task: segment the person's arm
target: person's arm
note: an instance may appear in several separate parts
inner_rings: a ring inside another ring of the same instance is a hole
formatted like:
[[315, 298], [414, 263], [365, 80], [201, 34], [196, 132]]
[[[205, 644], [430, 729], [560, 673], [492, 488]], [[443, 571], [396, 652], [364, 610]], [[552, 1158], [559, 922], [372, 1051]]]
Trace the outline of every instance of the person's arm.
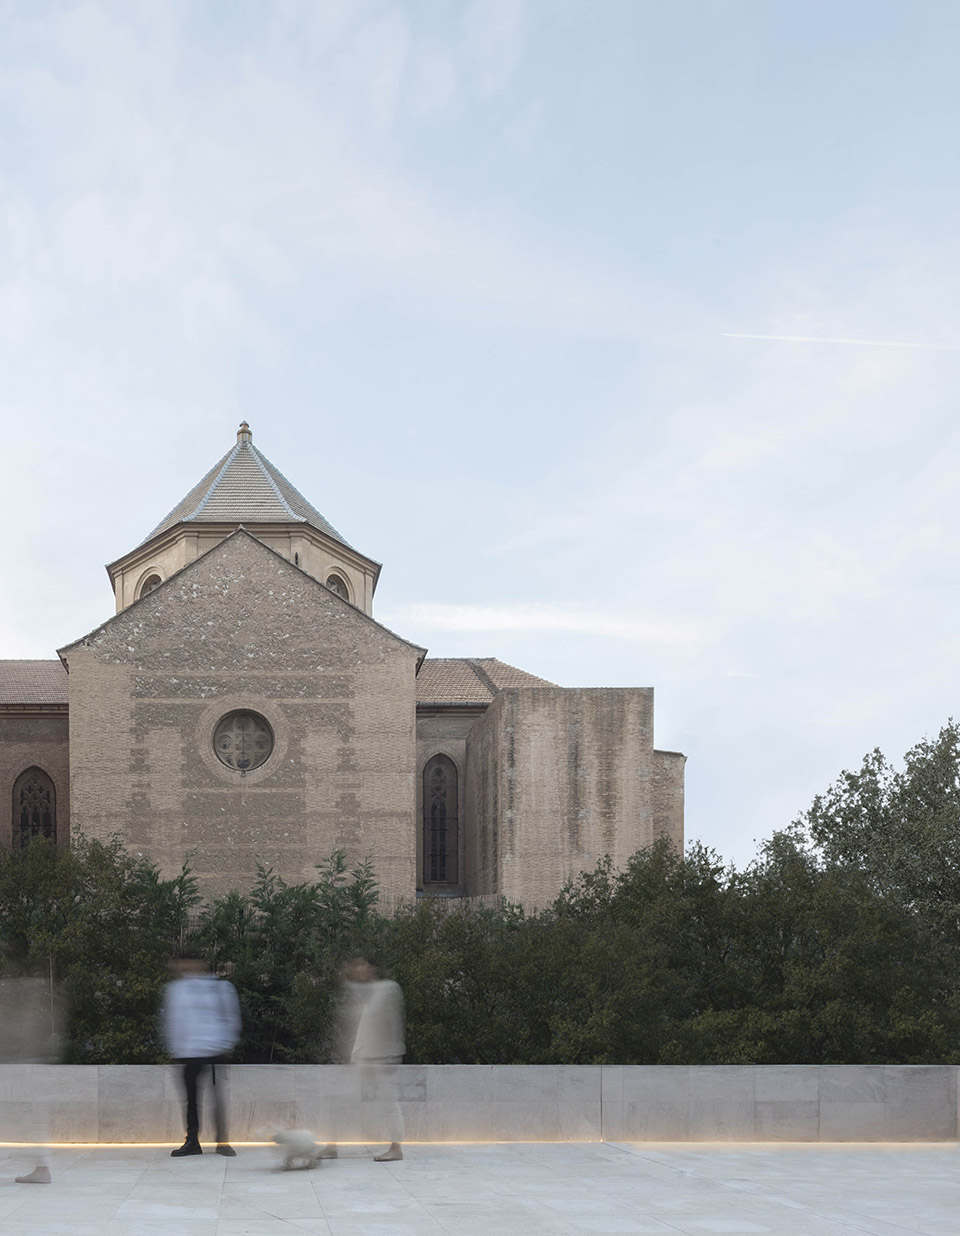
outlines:
[[225, 979], [220, 981], [223, 1018], [226, 1033], [225, 1037], [229, 1038], [229, 1051], [235, 1047], [240, 1038], [242, 1030], [242, 1021], [238, 994], [233, 984]]
[[338, 999], [335, 1024], [334, 1063], [350, 1064], [358, 1032], [360, 1016], [360, 1003], [355, 989], [356, 984], [344, 983]]
[[402, 1057], [405, 1055], [405, 1003], [402, 990], [397, 982], [391, 982], [391, 998], [390, 1003], [391, 1029], [395, 1055]]
[[175, 1049], [176, 1037], [176, 998], [173, 989], [174, 985], [172, 982], [165, 985], [162, 998], [161, 1009], [161, 1023], [164, 1043], [169, 1055], [176, 1057], [178, 1053]]

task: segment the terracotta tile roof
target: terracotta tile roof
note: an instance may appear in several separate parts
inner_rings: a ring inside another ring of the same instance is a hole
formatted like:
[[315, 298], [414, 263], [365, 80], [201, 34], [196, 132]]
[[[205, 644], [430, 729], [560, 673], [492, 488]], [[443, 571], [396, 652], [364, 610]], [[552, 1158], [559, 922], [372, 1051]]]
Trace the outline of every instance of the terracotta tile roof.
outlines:
[[307, 523], [345, 545], [349, 544], [342, 536], [252, 444], [251, 436], [247, 430], [236, 444], [157, 526], [142, 543], [182, 522], [243, 523]]
[[494, 658], [428, 658], [423, 661], [417, 677], [417, 703], [424, 705], [488, 705], [499, 691], [507, 687], [551, 687], [555, 684]]
[[0, 705], [8, 704], [19, 705], [68, 704], [68, 676], [60, 660], [0, 660]]

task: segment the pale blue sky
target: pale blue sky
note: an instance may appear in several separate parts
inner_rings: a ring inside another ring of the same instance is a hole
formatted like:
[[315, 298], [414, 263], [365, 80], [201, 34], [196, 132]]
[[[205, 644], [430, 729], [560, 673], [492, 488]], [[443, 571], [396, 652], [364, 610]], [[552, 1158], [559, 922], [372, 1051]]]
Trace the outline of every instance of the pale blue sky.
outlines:
[[[0, 589], [0, 656], [48, 656], [112, 612], [104, 565], [138, 542], [233, 442], [238, 420], [249, 419], [258, 446], [359, 549], [384, 563], [376, 616], [436, 655], [494, 655], [565, 685], [654, 685], [658, 744], [688, 753], [687, 831], [739, 862], [873, 745], [897, 755], [956, 711], [958, 671], [956, 529], [960, 512], [957, 106], [960, 9], [955, 3], [801, 3], [483, 0], [475, 2], [36, 2], [0, 5], [0, 405], [6, 454], [0, 509], [10, 534]], [[873, 341], [829, 344], [734, 338], [742, 334]]]

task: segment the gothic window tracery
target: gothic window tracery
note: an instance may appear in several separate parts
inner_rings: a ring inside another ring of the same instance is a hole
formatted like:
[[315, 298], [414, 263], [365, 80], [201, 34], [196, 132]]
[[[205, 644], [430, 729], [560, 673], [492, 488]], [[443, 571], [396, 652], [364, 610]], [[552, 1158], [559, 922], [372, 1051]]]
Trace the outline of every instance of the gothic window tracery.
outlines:
[[458, 778], [456, 766], [450, 758], [444, 755], [435, 755], [425, 766], [423, 776], [423, 884], [456, 883], [458, 866]]
[[14, 827], [12, 839], [14, 846], [25, 847], [36, 837], [43, 837], [51, 841], [56, 842], [56, 797], [54, 784], [48, 774], [38, 767], [31, 767], [21, 774], [14, 785], [13, 804]]

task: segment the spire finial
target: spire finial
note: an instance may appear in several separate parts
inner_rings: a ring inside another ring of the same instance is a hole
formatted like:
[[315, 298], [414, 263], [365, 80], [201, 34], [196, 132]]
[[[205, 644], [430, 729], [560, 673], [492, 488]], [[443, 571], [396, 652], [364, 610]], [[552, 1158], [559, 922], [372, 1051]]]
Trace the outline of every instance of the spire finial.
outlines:
[[238, 443], [252, 443], [252, 433], [247, 422], [245, 420], [241, 422], [237, 435]]

